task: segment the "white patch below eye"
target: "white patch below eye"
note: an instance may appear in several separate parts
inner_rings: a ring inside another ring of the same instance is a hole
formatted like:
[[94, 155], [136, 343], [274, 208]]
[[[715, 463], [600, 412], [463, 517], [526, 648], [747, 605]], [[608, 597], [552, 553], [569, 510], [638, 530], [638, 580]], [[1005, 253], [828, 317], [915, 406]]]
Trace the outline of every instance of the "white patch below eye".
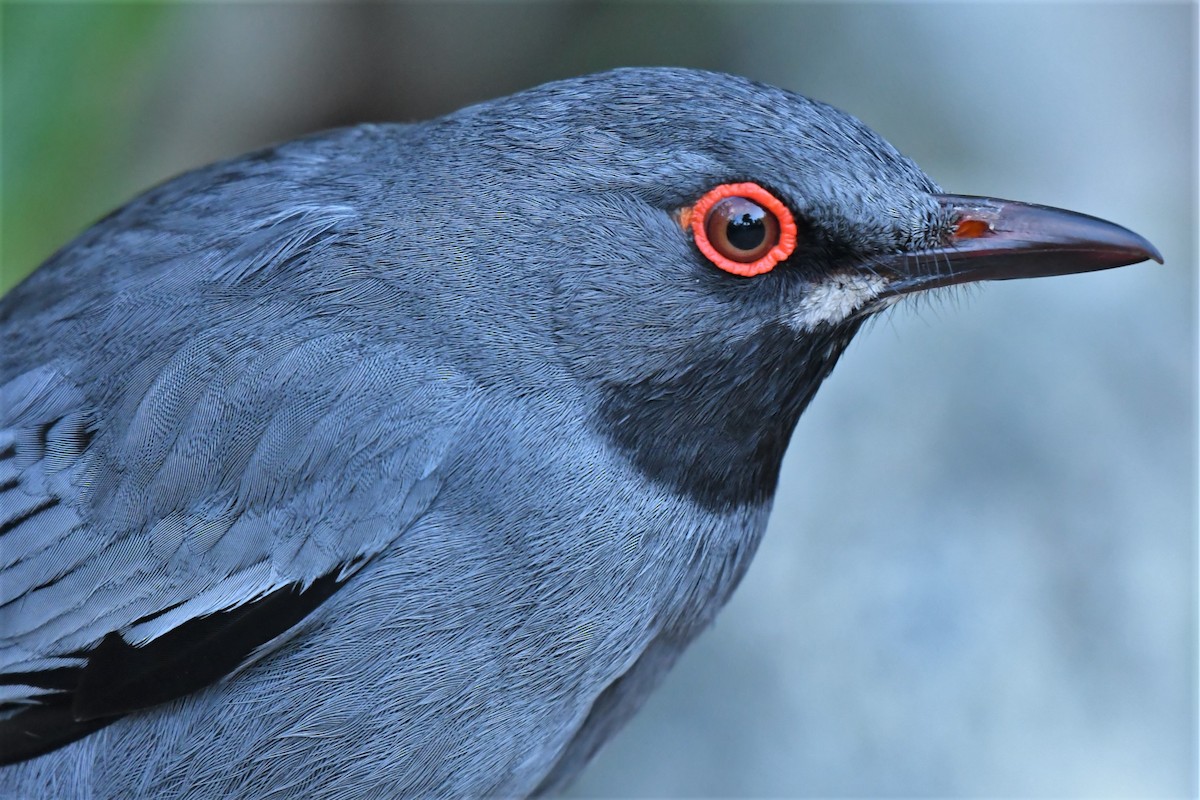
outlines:
[[786, 321], [789, 326], [798, 331], [810, 331], [822, 324], [836, 324], [846, 319], [878, 297], [888, 285], [888, 281], [878, 275], [842, 275], [832, 276], [824, 282], [812, 286], [798, 306], [789, 315]]

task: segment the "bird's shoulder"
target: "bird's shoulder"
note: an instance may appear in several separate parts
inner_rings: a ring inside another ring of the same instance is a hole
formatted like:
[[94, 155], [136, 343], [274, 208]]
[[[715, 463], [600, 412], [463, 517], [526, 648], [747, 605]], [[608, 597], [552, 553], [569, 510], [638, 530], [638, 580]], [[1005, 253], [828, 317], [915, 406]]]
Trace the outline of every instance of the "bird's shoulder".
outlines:
[[415, 308], [409, 287], [374, 270], [362, 196], [345, 183], [365, 178], [366, 170], [346, 167], [374, 140], [404, 138], [403, 128], [365, 126], [301, 140], [187, 173], [145, 193], [80, 235], [0, 301], [0, 743], [5, 760], [20, 760], [69, 742], [127, 712], [191, 692], [236, 669], [324, 602], [348, 577], [397, 540], [430, 508], [446, 476], [448, 454], [471, 434], [481, 402], [476, 382], [453, 363], [425, 348], [406, 323]]

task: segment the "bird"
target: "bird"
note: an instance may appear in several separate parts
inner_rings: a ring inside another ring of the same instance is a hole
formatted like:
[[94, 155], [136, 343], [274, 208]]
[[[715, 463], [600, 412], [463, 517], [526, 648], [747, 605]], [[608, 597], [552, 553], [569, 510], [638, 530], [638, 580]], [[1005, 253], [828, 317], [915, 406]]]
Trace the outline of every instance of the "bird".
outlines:
[[909, 296], [972, 282], [1071, 274], [1163, 259], [1145, 238], [1105, 220], [1045, 206], [945, 192], [916, 165], [851, 115], [786, 90], [731, 75], [681, 68], [626, 68], [553, 82], [423, 122], [365, 124], [311, 135], [191, 171], [151, 189], [88, 228], [0, 300], [0, 798], [281, 798], [512, 797], [560, 793], [642, 704], [689, 643], [711, 623], [744, 574], [766, 527], [784, 453], [802, 413], [863, 322]]

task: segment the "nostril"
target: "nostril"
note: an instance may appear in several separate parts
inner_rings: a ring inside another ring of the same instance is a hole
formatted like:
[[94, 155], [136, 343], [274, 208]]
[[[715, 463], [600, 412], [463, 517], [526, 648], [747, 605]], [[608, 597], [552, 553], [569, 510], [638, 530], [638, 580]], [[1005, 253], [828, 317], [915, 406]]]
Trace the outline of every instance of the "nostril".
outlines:
[[972, 218], [963, 218], [958, 221], [954, 231], [954, 238], [961, 239], [979, 238], [990, 234], [993, 230], [991, 224], [984, 220]]

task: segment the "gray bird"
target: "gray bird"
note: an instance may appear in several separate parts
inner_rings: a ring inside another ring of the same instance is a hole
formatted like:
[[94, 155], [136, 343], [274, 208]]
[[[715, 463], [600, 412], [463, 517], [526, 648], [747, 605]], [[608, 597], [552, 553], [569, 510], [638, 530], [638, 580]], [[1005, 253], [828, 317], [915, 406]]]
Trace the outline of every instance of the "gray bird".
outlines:
[[0, 301], [0, 751], [0, 798], [388, 798], [414, 796], [518, 796], [559, 791], [641, 704], [689, 642], [711, 622], [744, 573], [764, 530], [787, 441], [802, 412], [864, 320], [911, 293], [958, 283], [1098, 270], [1161, 257], [1146, 240], [1113, 224], [1069, 212], [993, 199], [947, 195], [915, 165], [849, 115], [788, 92], [727, 75], [677, 69], [625, 69], [551, 84], [416, 125], [367, 125], [320, 134], [199, 169], [154, 188], [85, 231]]

